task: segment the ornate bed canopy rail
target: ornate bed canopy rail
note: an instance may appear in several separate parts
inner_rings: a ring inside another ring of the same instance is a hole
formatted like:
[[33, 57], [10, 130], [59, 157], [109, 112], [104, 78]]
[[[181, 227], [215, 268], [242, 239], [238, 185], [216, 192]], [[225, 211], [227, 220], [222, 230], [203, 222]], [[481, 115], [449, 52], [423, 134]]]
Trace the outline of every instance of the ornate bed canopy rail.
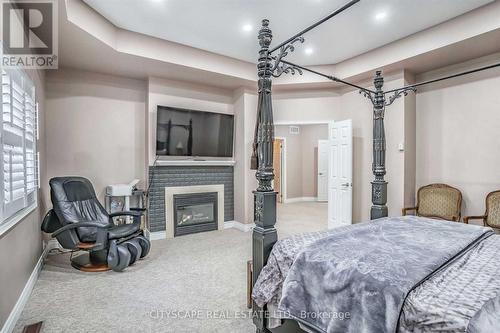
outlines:
[[[359, 90], [360, 94], [369, 99], [373, 106], [373, 154], [372, 169], [374, 177], [372, 184], [372, 196], [371, 219], [381, 218], [388, 215], [387, 199], [387, 182], [384, 177], [386, 173], [385, 163], [386, 147], [384, 122], [385, 108], [395, 102], [398, 98], [406, 95], [410, 92], [416, 92], [416, 87], [496, 67], [500, 67], [500, 63], [440, 78], [418, 83], [387, 91], [383, 91], [384, 79], [381, 71], [377, 71], [373, 80], [374, 90], [357, 85], [331, 75], [325, 74], [285, 60], [286, 56], [295, 50], [296, 46], [304, 42], [304, 34], [349, 8], [361, 0], [352, 0], [331, 14], [271, 49], [272, 33], [267, 19], [262, 20], [262, 25], [258, 35], [260, 47], [257, 69], [258, 79], [258, 94], [257, 115], [251, 167], [257, 170], [256, 175], [258, 182], [258, 187], [254, 192], [254, 218], [255, 226], [253, 230], [253, 283], [254, 285], [271, 252], [273, 246], [277, 240], [277, 232], [275, 228], [276, 218], [276, 193], [273, 189], [272, 182], [274, 177], [273, 166], [273, 150], [274, 130], [272, 104], [272, 77], [278, 77], [284, 74], [301, 74], [305, 71], [321, 76], [335, 82], [350, 86]], [[257, 333], [269, 332], [264, 309], [253, 303], [253, 319]], [[279, 50], [276, 56], [271, 54]]]
[[362, 0], [351, 0], [343, 6], [339, 8], [327, 16], [311, 25], [296, 34], [278, 45], [270, 50], [269, 52], [272, 53], [284, 46], [291, 43], [291, 42], [297, 38], [302, 36], [306, 33], [332, 18], [337, 15], [346, 10], [355, 4], [361, 1]]

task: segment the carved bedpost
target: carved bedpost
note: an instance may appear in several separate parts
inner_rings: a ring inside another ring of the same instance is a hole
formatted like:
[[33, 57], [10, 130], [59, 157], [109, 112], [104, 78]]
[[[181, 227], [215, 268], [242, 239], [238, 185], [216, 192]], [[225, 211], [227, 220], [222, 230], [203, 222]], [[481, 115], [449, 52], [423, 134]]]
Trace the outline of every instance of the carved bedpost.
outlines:
[[[260, 47], [258, 65], [258, 90], [257, 145], [258, 168], [256, 175], [259, 184], [257, 189], [254, 193], [254, 217], [255, 227], [253, 231], [253, 281], [254, 285], [261, 270], [266, 263], [272, 248], [277, 240], [277, 232], [274, 226], [276, 222], [276, 193], [272, 189], [273, 171], [273, 148], [274, 130], [272, 109], [271, 88], [272, 65], [269, 53], [269, 47], [272, 40], [272, 33], [268, 26], [269, 20], [263, 20], [258, 36]], [[267, 319], [264, 313], [265, 309], [259, 307], [253, 302], [254, 320], [257, 333], [269, 332], [267, 328]]]
[[[372, 205], [370, 215], [372, 220], [375, 219], [388, 216], [387, 197], [387, 183], [384, 178], [386, 171], [385, 167], [386, 155], [386, 146], [384, 122], [385, 108], [393, 103], [399, 98], [406, 95], [411, 91], [416, 92], [416, 86], [410, 86], [384, 92], [383, 89], [384, 80], [381, 71], [377, 71], [374, 80], [375, 92], [361, 87], [359, 93], [370, 99], [373, 106], [373, 153], [372, 169], [374, 176], [372, 183]], [[389, 95], [387, 99], [385, 95]]]
[[376, 90], [372, 100], [374, 109], [373, 110], [374, 115], [373, 126], [373, 156], [372, 169], [374, 176], [374, 180], [372, 183], [372, 196], [371, 219], [375, 219], [388, 216], [388, 209], [386, 205], [387, 201], [387, 183], [384, 178], [386, 173], [385, 164], [386, 147], [384, 121], [384, 115], [386, 103], [385, 98], [385, 94], [382, 89], [384, 82], [381, 71], [377, 71], [374, 79], [374, 83]]

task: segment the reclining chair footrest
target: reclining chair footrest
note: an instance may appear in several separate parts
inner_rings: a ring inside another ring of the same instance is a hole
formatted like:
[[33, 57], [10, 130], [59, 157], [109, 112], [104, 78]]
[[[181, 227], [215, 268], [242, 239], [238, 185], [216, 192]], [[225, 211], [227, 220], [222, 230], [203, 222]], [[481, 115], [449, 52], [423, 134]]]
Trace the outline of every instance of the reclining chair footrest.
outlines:
[[135, 238], [139, 236], [142, 236], [143, 234], [141, 230], [140, 230], [135, 233], [126, 237], [118, 239], [117, 240], [117, 244], [121, 244], [127, 241]]

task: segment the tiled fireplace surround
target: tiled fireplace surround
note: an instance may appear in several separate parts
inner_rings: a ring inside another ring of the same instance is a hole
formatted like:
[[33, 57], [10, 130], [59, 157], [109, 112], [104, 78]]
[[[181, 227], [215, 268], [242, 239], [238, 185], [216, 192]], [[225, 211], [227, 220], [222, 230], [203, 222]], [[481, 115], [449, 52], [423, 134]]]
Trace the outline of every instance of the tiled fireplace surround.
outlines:
[[172, 187], [204, 185], [224, 185], [224, 221], [232, 221], [234, 218], [234, 175], [232, 166], [157, 166], [149, 168], [149, 179], [152, 179], [150, 191], [150, 199], [149, 216], [150, 232], [162, 232], [166, 230], [165, 199], [165, 188]]

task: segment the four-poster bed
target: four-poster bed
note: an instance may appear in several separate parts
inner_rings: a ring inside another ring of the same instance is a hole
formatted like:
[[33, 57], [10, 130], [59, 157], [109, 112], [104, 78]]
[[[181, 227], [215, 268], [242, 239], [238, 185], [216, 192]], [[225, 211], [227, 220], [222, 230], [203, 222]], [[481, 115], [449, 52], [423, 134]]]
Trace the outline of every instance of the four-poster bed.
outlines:
[[[255, 227], [253, 231], [253, 284], [255, 285], [278, 239], [275, 227], [276, 219], [276, 194], [273, 190], [272, 183], [273, 177], [273, 146], [274, 132], [272, 102], [272, 77], [278, 77], [284, 74], [302, 74], [304, 70], [336, 82], [355, 88], [373, 104], [373, 155], [372, 170], [374, 177], [372, 184], [372, 205], [370, 215], [372, 220], [388, 217], [387, 200], [387, 187], [385, 161], [386, 148], [384, 122], [385, 107], [390, 105], [398, 98], [416, 90], [419, 86], [500, 66], [496, 64], [457, 74], [386, 91], [383, 90], [384, 80], [381, 71], [377, 71], [373, 80], [374, 90], [368, 89], [327, 74], [322, 73], [284, 60], [287, 55], [294, 50], [295, 44], [304, 42], [303, 35], [309, 31], [346, 10], [361, 0], [352, 0], [331, 14], [283, 42], [275, 47], [271, 48], [272, 34], [268, 20], [264, 18], [258, 37], [260, 48], [257, 67], [258, 81], [258, 107], [252, 161], [252, 167], [257, 169], [256, 176], [258, 183], [258, 187], [254, 192], [254, 215]], [[253, 317], [257, 332], [269, 332], [268, 325], [269, 318], [266, 312], [266, 305], [253, 301]], [[293, 322], [285, 321], [285, 325], [272, 332], [281, 332], [302, 331]], [[309, 235], [307, 239], [317, 241], [322, 237], [328, 238], [333, 236], [332, 232], [326, 232], [320, 235]], [[482, 237], [489, 238], [490, 232], [483, 230], [476, 240], [471, 240], [469, 245]], [[306, 241], [299, 240], [300, 246], [311, 245]], [[421, 223], [426, 226], [427, 221], [418, 221], [414, 224]], [[315, 331], [314, 327], [308, 326], [308, 330]], [[301, 272], [294, 271], [297, 276]], [[469, 228], [465, 233], [471, 233]], [[297, 248], [294, 257], [299, 252]], [[291, 317], [300, 322], [296, 317]], [[317, 331], [323, 331], [318, 327]]]

